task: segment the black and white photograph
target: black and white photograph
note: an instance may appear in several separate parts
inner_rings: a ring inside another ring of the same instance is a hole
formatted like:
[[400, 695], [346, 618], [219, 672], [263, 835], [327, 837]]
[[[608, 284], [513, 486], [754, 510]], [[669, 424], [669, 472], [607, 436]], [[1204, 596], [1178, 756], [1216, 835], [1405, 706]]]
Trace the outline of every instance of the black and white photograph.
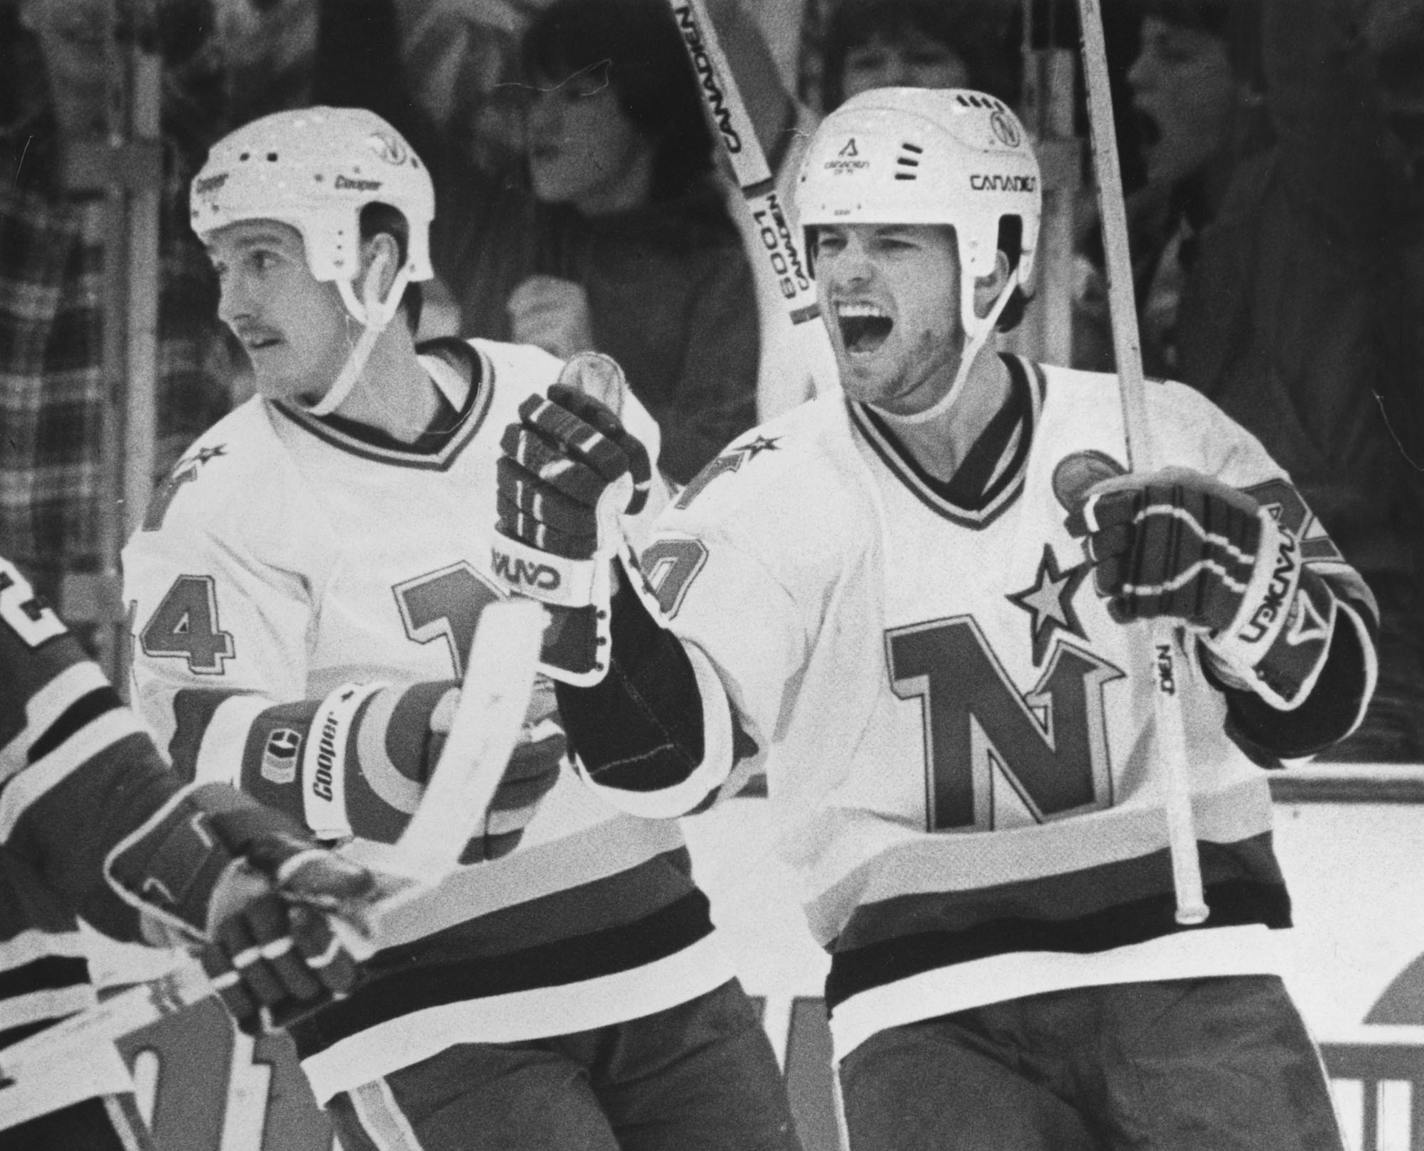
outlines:
[[1424, 1151], [1424, 0], [0, 0], [0, 1145], [7, 1151]]

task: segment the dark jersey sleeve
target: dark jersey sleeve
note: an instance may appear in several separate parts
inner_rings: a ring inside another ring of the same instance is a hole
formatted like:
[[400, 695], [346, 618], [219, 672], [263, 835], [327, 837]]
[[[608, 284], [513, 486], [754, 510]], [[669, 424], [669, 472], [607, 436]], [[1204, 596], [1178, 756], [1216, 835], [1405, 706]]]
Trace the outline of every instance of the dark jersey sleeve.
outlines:
[[110, 889], [103, 875], [103, 861], [112, 847], [164, 803], [180, 787], [138, 717], [124, 705], [103, 674], [54, 612], [37, 597], [17, 568], [0, 558], [0, 867], [9, 856], [21, 859], [62, 902], [99, 929], [121, 940], [139, 939], [137, 913]]

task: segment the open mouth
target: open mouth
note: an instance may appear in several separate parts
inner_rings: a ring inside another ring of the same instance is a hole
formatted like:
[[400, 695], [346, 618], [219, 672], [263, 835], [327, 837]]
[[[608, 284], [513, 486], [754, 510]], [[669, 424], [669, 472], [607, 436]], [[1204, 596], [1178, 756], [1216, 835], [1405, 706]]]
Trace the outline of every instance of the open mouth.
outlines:
[[884, 344], [894, 325], [893, 319], [875, 306], [867, 304], [841, 304], [836, 313], [844, 346], [852, 354], [865, 354], [874, 352]]

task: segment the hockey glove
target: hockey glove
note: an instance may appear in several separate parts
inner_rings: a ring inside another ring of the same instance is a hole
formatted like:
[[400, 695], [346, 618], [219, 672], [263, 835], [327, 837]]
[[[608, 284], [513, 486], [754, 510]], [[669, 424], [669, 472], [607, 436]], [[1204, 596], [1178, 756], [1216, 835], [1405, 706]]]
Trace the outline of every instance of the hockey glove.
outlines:
[[[567, 747], [565, 735], [556, 713], [557, 703], [552, 682], [540, 676], [536, 681], [521, 735], [485, 817], [481, 832], [472, 838], [459, 859], [465, 865], [497, 859], [514, 850], [544, 797], [557, 782]], [[431, 715], [431, 735], [427, 760], [432, 765], [437, 762], [451, 727], [459, 696], [458, 690], [450, 690]]]
[[334, 932], [328, 914], [340, 916], [362, 934], [368, 931], [363, 912], [377, 896], [375, 878], [364, 868], [319, 847], [292, 822], [224, 784], [207, 784], [185, 787], [110, 853], [104, 867], [110, 883], [143, 913], [145, 936], [157, 945], [201, 947], [203, 964], [239, 1026], [251, 1033], [276, 1027], [348, 993], [356, 978], [356, 961]]
[[335, 853], [321, 851], [293, 869], [277, 891], [267, 891], [251, 899], [218, 923], [211, 942], [201, 950], [202, 963], [238, 1028], [252, 1035], [283, 1028], [297, 1019], [350, 993], [359, 976], [358, 959], [333, 929], [332, 915], [355, 927], [359, 936], [369, 936], [372, 927], [362, 914], [375, 890], [371, 875]]
[[[349, 684], [334, 689], [322, 700], [278, 705], [261, 712], [253, 722], [241, 768], [241, 788], [268, 805], [298, 817], [324, 843], [356, 838], [394, 844], [404, 831], [443, 752], [460, 696], [459, 688], [450, 681], [430, 681], [403, 687]], [[460, 862], [473, 863], [497, 858], [513, 850], [543, 797], [556, 784], [567, 746], [550, 683], [536, 684], [521, 734], [479, 833], [467, 845]]]
[[1100, 483], [1068, 521], [1070, 533], [1086, 536], [1086, 550], [1095, 567], [1096, 588], [1118, 622], [1161, 617], [1174, 618], [1201, 635], [1215, 670], [1232, 686], [1248, 688], [1277, 709], [1290, 710], [1308, 696], [1328, 655], [1336, 614], [1336, 599], [1325, 581], [1303, 566], [1299, 541], [1248, 496], [1202, 474], [1170, 468], [1147, 476], [1123, 476]]
[[[498, 534], [492, 550], [493, 570], [511, 592], [540, 600], [550, 607], [552, 619], [540, 665], [548, 675], [578, 685], [596, 684], [606, 672], [613, 557], [622, 555], [626, 564], [636, 567], [627, 539], [638, 517], [650, 518], [665, 500], [665, 491], [656, 470], [656, 427], [627, 389], [620, 370], [609, 358], [591, 354], [573, 358], [546, 398], [532, 396], [520, 406], [520, 421], [508, 427], [501, 444], [504, 454], [498, 464]], [[616, 412], [595, 394], [612, 399], [638, 424], [651, 427], [651, 449], [625, 427]]]

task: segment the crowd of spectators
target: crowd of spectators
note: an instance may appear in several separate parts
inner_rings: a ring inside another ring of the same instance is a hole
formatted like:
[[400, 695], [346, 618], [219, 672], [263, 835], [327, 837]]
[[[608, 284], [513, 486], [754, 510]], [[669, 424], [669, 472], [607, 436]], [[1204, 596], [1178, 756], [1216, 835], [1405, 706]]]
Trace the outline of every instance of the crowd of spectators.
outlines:
[[[100, 565], [101, 517], [116, 514], [100, 451], [110, 382], [105, 374], [105, 256], [113, 238], [103, 182], [85, 176], [83, 158], [101, 150], [111, 126], [107, 112], [123, 97], [113, 44], [105, 34], [111, 8], [101, 0], [22, 0], [0, 7], [0, 145], [6, 177], [0, 183], [0, 548], [27, 572], [41, 593], [54, 597], [66, 572], [94, 572]], [[228, 365], [216, 315], [217, 293], [208, 262], [187, 227], [187, 185], [217, 128], [212, 112], [215, 78], [202, 51], [200, 26], [174, 7], [159, 44], [165, 63], [159, 228], [160, 295], [157, 340], [158, 467], [161, 475], [192, 439], [226, 411]]]
[[1022, 55], [1014, 33], [1021, 32], [1021, 6], [987, 0], [841, 0], [829, 7], [818, 62], [819, 108], [827, 113], [857, 93], [877, 87], [971, 88], [994, 95], [1015, 107], [1020, 100]]
[[[1356, 735], [1331, 751], [1334, 758], [1361, 761], [1418, 761], [1424, 753], [1424, 482], [1417, 429], [1422, 400], [1419, 337], [1424, 312], [1407, 313], [1409, 273], [1403, 258], [1421, 221], [1402, 139], [1391, 123], [1378, 67], [1382, 47], [1402, 51], [1402, 36], [1383, 31], [1400, 3], [1376, 0], [1371, 11], [1381, 44], [1371, 43], [1369, 12], [1349, 0], [1145, 0], [1127, 72], [1143, 175], [1128, 204], [1145, 370], [1192, 385], [1257, 436], [1287, 471], [1344, 554], [1366, 579], [1381, 605], [1380, 678], [1370, 714]], [[1084, 294], [1076, 357], [1082, 366], [1106, 367], [1111, 347], [1101, 289]]]
[[663, 432], [662, 461], [670, 477], [685, 484], [730, 438], [755, 423], [759, 333], [749, 260], [714, 177], [713, 143], [691, 68], [664, 0], [557, 0], [537, 15], [521, 41], [527, 148], [514, 166], [502, 172], [481, 168], [478, 151], [454, 139], [449, 163], [437, 181], [436, 269], [461, 309], [460, 331], [536, 345], [564, 357], [593, 348], [614, 356]]
[[[684, 483], [736, 433], [809, 390], [804, 380], [767, 399], [791, 369], [779, 358], [765, 279], [663, 0], [158, 0], [164, 79], [158, 405], [161, 467], [244, 393], [242, 361], [217, 324], [213, 274], [186, 224], [186, 184], [212, 139], [254, 115], [307, 103], [364, 104], [396, 124], [432, 163], [440, 202], [436, 270], [422, 331], [534, 342], [562, 355], [591, 348], [612, 354], [663, 428], [665, 465]], [[1110, 48], [1133, 113], [1121, 127], [1146, 370], [1196, 386], [1265, 442], [1380, 599], [1384, 617], [1380, 690], [1372, 716], [1343, 754], [1362, 760], [1424, 760], [1424, 129], [1424, 16], [1405, 0], [1109, 0]], [[78, 142], [105, 135], [116, 99], [113, 47], [133, 32], [116, 0], [0, 0], [0, 140], [8, 174], [0, 190], [0, 545], [53, 594], [61, 572], [94, 566], [105, 503], [98, 455], [105, 406], [103, 270], [108, 221], [102, 189], [72, 186], [65, 158]], [[814, 118], [866, 86], [974, 86], [1021, 106], [1024, 21], [1059, 20], [1072, 43], [1073, 4], [1014, 0], [807, 0], [778, 6], [801, 21], [815, 61], [797, 90], [773, 60], [748, 0], [710, 3], [785, 198]], [[1092, 207], [1084, 200], [1074, 363], [1089, 368], [1112, 364]]]

